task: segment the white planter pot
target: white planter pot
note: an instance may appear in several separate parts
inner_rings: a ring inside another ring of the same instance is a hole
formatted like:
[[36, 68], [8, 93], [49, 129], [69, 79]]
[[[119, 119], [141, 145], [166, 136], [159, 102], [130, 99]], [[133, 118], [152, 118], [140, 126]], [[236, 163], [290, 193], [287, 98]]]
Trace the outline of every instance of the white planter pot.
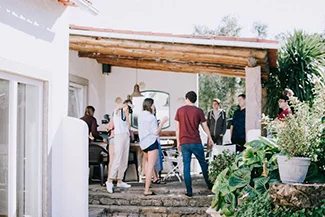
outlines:
[[306, 177], [311, 160], [310, 158], [297, 157], [293, 157], [289, 159], [287, 156], [280, 156], [280, 154], [277, 158], [278, 162], [280, 177], [281, 181], [284, 183], [303, 183]]

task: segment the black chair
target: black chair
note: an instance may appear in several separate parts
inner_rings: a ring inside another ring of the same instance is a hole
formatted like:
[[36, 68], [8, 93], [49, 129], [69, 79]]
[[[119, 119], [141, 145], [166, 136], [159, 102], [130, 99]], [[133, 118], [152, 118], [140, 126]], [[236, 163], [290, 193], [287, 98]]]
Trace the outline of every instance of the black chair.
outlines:
[[89, 144], [89, 166], [99, 166], [100, 180], [100, 184], [103, 185], [104, 183], [104, 172], [105, 166], [108, 166], [109, 158], [109, 156], [107, 150], [100, 146], [95, 144]]
[[[128, 165], [133, 164], [134, 164], [136, 169], [137, 181], [139, 181], [138, 165], [137, 157], [137, 153], [134, 151], [129, 151], [129, 154]], [[124, 175], [123, 181], [125, 181], [126, 175], [126, 171]]]

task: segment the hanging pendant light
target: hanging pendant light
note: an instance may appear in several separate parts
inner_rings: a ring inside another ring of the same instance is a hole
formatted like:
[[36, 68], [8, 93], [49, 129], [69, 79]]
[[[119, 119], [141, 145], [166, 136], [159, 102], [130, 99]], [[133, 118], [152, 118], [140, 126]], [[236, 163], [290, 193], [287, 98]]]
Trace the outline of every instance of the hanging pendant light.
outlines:
[[133, 97], [143, 97], [143, 96], [140, 91], [140, 88], [138, 84], [138, 59], [136, 62], [136, 84], [134, 85], [134, 89], [132, 94], [130, 95]]

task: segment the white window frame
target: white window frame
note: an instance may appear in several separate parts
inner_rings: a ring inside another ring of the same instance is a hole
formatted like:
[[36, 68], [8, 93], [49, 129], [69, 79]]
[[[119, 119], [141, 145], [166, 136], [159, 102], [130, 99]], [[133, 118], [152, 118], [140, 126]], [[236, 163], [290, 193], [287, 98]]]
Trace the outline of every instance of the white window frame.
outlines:
[[[43, 165], [42, 160], [43, 154], [43, 148], [42, 144], [43, 140], [43, 128], [44, 130], [43, 121], [44, 116], [43, 101], [43, 92], [44, 82], [27, 78], [25, 77], [15, 75], [0, 71], [0, 78], [9, 81], [9, 136], [8, 143], [9, 147], [8, 154], [8, 214], [9, 217], [15, 217], [17, 208], [17, 191], [16, 187], [17, 179], [17, 163], [16, 165], [17, 157], [17, 116], [18, 106], [17, 102], [18, 96], [18, 83], [26, 84], [36, 86], [39, 88], [39, 101], [38, 106], [40, 116], [39, 117], [39, 136], [38, 141], [40, 145], [39, 146], [37, 151], [40, 153], [38, 161], [38, 165]], [[38, 208], [39, 216], [42, 216], [42, 203], [43, 185], [42, 186], [43, 176], [47, 174], [43, 174], [42, 166], [37, 169], [39, 169], [39, 177], [35, 177], [38, 183], [39, 189], [39, 195], [40, 201], [38, 201]]]
[[83, 117], [83, 112], [86, 107], [88, 104], [88, 91], [89, 81], [86, 79], [75, 75], [69, 74], [69, 91], [71, 87], [72, 88], [76, 88], [81, 89], [82, 93], [82, 102], [79, 102], [79, 111], [80, 117], [78, 117], [79, 119], [82, 115]]

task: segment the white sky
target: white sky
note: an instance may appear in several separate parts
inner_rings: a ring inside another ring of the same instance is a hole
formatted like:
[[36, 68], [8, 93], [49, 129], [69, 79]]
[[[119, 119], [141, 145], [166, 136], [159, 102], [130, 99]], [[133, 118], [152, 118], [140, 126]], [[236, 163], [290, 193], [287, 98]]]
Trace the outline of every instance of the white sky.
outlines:
[[224, 16], [231, 14], [239, 18], [239, 23], [243, 28], [241, 34], [242, 37], [255, 37], [251, 31], [253, 21], [258, 21], [268, 24], [269, 39], [281, 32], [291, 31], [295, 28], [304, 30], [308, 32], [323, 32], [325, 29], [325, 0], [122, 0], [121, 0], [92, 0], [94, 6], [100, 10], [99, 15], [94, 16], [89, 13], [82, 12], [77, 8], [72, 10], [71, 24], [107, 28], [126, 30], [136, 30], [158, 32], [192, 34], [194, 24], [205, 25], [211, 28], [215, 28]]

